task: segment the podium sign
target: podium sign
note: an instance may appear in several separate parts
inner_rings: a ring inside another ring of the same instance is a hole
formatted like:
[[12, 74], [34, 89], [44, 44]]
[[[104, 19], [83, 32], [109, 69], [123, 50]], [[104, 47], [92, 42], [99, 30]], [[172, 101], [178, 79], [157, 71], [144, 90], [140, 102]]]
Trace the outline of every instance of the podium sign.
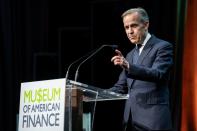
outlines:
[[64, 131], [64, 127], [65, 97], [65, 80], [63, 79], [56, 79], [52, 80], [46, 80], [42, 81], [30, 82], [22, 83], [21, 86], [20, 100], [19, 119], [19, 131]]

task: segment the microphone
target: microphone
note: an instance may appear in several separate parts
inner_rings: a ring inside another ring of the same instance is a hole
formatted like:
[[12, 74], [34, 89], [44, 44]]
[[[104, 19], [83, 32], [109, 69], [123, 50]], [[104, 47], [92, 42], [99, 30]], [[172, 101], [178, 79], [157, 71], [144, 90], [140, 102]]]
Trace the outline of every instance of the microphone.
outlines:
[[85, 55], [79, 58], [74, 61], [68, 66], [67, 71], [65, 77], [65, 82], [67, 86], [67, 82], [69, 74], [69, 73], [71, 66], [83, 59], [93, 53], [96, 49], [95, 49], [91, 51]]
[[105, 47], [111, 47], [114, 51], [117, 47], [118, 49], [118, 45], [103, 45], [95, 51], [84, 60], [79, 64], [75, 73], [75, 80], [73, 81], [77, 81], [79, 69], [83, 63], [84, 63], [89, 59], [92, 57], [102, 49]]
[[116, 45], [102, 45], [100, 48], [96, 49], [93, 50], [89, 52], [85, 55], [72, 62], [68, 67], [67, 70], [65, 77], [65, 82], [67, 86], [67, 81], [69, 76], [69, 72], [71, 67], [78, 62], [91, 54], [94, 54], [92, 56], [95, 54], [92, 52], [97, 52], [101, 49], [106, 46], [113, 48], [114, 50], [119, 47]]

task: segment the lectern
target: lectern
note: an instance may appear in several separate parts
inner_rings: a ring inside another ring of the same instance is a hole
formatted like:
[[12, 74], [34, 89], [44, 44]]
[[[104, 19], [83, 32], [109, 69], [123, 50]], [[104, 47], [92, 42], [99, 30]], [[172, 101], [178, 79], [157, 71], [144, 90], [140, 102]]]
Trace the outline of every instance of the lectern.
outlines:
[[[69, 80], [65, 80], [65, 78], [56, 79], [39, 81], [27, 82], [21, 83], [19, 118], [18, 130], [21, 131], [81, 131], [94, 131], [92, 130], [94, 119], [94, 115], [97, 101], [105, 101], [114, 100], [127, 99], [126, 95], [119, 94], [112, 92], [93, 86], [82, 83]], [[84, 102], [91, 103], [91, 108], [89, 112], [84, 112]]]

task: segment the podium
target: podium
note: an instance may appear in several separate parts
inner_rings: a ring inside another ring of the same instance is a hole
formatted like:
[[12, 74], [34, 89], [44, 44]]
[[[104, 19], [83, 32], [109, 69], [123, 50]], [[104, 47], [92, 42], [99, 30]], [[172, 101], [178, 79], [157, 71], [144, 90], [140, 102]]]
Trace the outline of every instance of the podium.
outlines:
[[[128, 97], [129, 96], [125, 95], [106, 90], [93, 86], [78, 82], [73, 81], [68, 79], [66, 91], [65, 96], [66, 94], [65, 105], [65, 131], [93, 131], [94, 117], [96, 107], [96, 103], [99, 101], [105, 101], [118, 100], [127, 99]], [[84, 102], [89, 103], [93, 104], [92, 105], [89, 113], [84, 113], [83, 110], [83, 104]]]
[[[58, 130], [59, 131], [93, 131], [94, 120], [94, 116], [96, 105], [98, 101], [107, 101], [127, 99], [127, 95], [124, 95], [109, 91], [93, 86], [82, 83], [69, 80], [65, 80], [65, 78], [56, 79], [39, 81], [27, 82], [21, 83], [20, 103], [19, 112], [19, 116], [18, 131], [54, 131]], [[90, 109], [88, 112], [84, 112], [84, 103], [90, 103]]]

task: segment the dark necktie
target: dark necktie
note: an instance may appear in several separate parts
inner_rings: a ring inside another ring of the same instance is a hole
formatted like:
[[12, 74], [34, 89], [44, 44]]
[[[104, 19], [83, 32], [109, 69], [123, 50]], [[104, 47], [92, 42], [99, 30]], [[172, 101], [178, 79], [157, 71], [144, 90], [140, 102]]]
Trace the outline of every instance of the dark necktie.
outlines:
[[142, 45], [141, 44], [137, 44], [134, 51], [133, 58], [133, 63], [136, 64], [140, 54], [139, 50]]

